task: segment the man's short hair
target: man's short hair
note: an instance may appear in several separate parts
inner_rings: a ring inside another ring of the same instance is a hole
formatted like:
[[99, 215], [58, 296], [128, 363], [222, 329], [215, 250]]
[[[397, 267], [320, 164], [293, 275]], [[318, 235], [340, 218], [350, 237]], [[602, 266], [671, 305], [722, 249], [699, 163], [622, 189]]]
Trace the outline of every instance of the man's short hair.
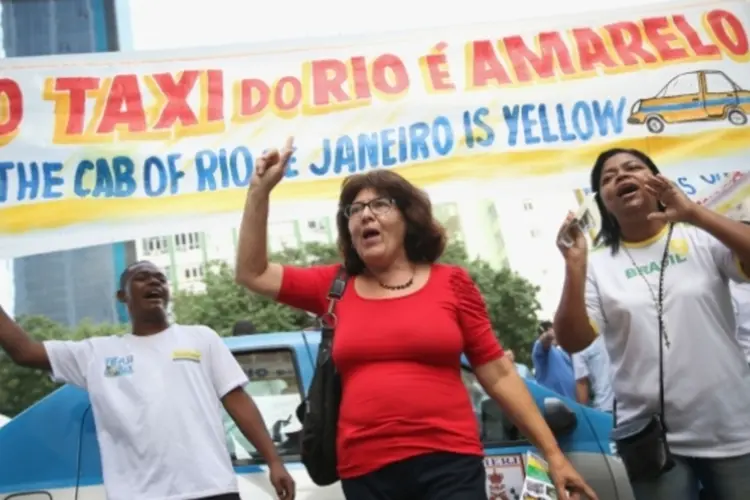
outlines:
[[124, 290], [128, 280], [134, 268], [140, 265], [145, 264], [149, 264], [153, 265], [153, 263], [149, 261], [145, 260], [140, 260], [133, 263], [127, 266], [120, 276], [119, 283], [119, 290]]
[[544, 333], [553, 327], [553, 323], [550, 321], [546, 320], [539, 323], [539, 335], [543, 334]]
[[235, 323], [232, 329], [232, 336], [248, 335], [256, 333], [256, 327], [251, 321], [247, 320], [242, 320]]

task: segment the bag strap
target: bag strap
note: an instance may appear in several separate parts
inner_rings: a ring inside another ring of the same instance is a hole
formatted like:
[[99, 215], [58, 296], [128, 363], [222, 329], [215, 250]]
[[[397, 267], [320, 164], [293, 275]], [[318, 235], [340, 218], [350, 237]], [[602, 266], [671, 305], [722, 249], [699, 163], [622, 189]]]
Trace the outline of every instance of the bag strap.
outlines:
[[337, 303], [343, 296], [347, 282], [347, 274], [344, 266], [340, 266], [328, 292], [328, 298], [329, 302], [327, 310], [320, 318], [322, 339], [327, 341], [332, 340], [337, 322], [337, 318], [334, 311]]
[[[659, 346], [659, 416], [663, 427], [666, 431], [665, 412], [664, 383], [664, 345], [666, 337], [664, 319], [664, 290], [665, 270], [668, 264], [669, 254], [669, 248], [673, 234], [674, 224], [670, 222], [665, 246], [661, 261], [656, 305], [657, 311]], [[613, 427], [617, 426], [617, 402], [615, 398], [613, 401]]]

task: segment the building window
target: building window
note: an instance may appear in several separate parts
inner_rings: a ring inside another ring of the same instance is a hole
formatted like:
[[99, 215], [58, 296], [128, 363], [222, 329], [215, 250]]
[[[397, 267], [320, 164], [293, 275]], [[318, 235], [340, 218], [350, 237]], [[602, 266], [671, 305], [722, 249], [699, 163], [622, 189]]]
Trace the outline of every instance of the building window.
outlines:
[[195, 265], [191, 266], [185, 267], [184, 272], [184, 276], [187, 281], [201, 281], [205, 274], [203, 265]]
[[199, 233], [196, 232], [192, 233], [183, 233], [174, 235], [174, 239], [176, 250], [179, 251], [195, 250], [200, 249], [200, 237]]
[[532, 201], [527, 199], [528, 200], [524, 200], [523, 205], [523, 207], [524, 211], [529, 211], [533, 210], [533, 205]]
[[163, 236], [156, 237], [148, 238], [142, 240], [143, 252], [145, 256], [149, 256], [160, 255], [164, 254], [168, 252], [168, 245], [167, 238]]

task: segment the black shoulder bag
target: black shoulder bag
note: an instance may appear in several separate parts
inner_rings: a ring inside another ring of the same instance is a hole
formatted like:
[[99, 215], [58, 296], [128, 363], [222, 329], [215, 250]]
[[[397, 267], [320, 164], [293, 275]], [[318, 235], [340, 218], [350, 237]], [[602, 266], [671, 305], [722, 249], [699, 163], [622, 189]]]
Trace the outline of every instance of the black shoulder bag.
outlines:
[[328, 293], [329, 302], [328, 311], [319, 318], [321, 325], [321, 340], [318, 352], [315, 371], [305, 400], [298, 407], [296, 413], [302, 425], [300, 440], [301, 446], [301, 459], [311, 479], [317, 486], [327, 486], [338, 481], [336, 448], [338, 419], [341, 396], [341, 386], [340, 377], [333, 363], [332, 354], [334, 331], [338, 320], [334, 312], [337, 301], [343, 296], [346, 285], [346, 273], [342, 265], [335, 278]]
[[611, 436], [616, 446], [617, 452], [623, 462], [631, 481], [653, 480], [670, 470], [675, 464], [666, 437], [667, 429], [665, 421], [664, 386], [664, 368], [663, 351], [665, 342], [669, 348], [669, 341], [665, 330], [663, 305], [664, 291], [664, 276], [668, 261], [669, 246], [674, 226], [670, 225], [660, 270], [658, 295], [655, 295], [650, 285], [629, 253], [628, 254], [634, 266], [647, 283], [657, 309], [659, 337], [659, 413], [622, 424], [617, 424], [616, 400], [613, 409], [614, 426]]

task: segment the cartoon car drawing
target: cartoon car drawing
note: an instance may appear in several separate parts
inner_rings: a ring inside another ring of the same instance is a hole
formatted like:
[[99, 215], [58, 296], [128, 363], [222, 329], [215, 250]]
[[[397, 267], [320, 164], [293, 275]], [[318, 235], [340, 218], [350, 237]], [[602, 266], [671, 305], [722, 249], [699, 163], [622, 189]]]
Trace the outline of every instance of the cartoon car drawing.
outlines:
[[742, 88], [721, 71], [707, 70], [682, 73], [671, 79], [654, 97], [639, 99], [633, 105], [627, 122], [632, 125], [645, 125], [652, 134], [660, 134], [667, 124], [701, 121], [713, 121], [728, 120], [731, 124], [739, 126], [747, 124], [750, 111], [750, 91]]

